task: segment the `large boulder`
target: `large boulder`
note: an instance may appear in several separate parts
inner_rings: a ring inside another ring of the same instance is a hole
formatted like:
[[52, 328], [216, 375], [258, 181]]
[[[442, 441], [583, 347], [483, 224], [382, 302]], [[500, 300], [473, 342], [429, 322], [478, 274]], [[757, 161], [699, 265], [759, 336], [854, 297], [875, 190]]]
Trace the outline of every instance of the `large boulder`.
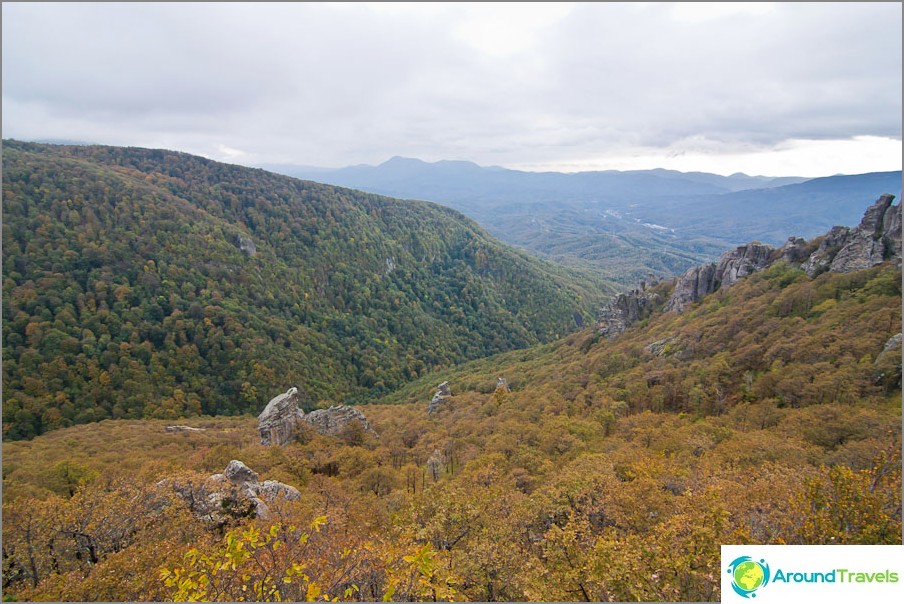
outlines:
[[258, 417], [261, 445], [284, 445], [290, 441], [297, 431], [300, 422], [304, 416], [304, 412], [299, 407], [299, 398], [298, 389], [294, 387], [285, 392], [271, 399]]
[[327, 409], [318, 409], [303, 416], [302, 421], [312, 426], [319, 434], [330, 436], [342, 436], [356, 422], [365, 432], [378, 436], [361, 411], [353, 407], [345, 405], [334, 405]]
[[279, 500], [298, 500], [302, 494], [294, 487], [277, 481], [269, 480], [260, 482], [258, 473], [252, 470], [239, 460], [231, 460], [223, 473], [211, 475], [199, 483], [183, 480], [162, 480], [157, 486], [172, 488], [177, 495], [186, 502], [195, 517], [218, 526], [226, 525], [232, 521], [250, 517], [268, 518], [270, 514], [270, 506]]

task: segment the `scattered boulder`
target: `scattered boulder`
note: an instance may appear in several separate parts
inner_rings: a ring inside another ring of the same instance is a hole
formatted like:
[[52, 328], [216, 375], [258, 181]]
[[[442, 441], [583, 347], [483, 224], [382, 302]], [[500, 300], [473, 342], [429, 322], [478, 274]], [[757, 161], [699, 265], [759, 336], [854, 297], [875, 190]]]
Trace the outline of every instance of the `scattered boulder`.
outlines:
[[438, 385], [438, 389], [428, 405], [427, 412], [431, 415], [435, 413], [453, 396], [447, 380]]
[[378, 437], [376, 432], [370, 425], [363, 413], [359, 410], [353, 407], [345, 405], [336, 405], [326, 409], [318, 409], [303, 416], [302, 420], [316, 429], [319, 434], [330, 436], [341, 436], [352, 423], [358, 422], [364, 431]]
[[511, 391], [509, 387], [506, 379], [501, 377], [497, 377], [497, 385], [495, 391], [497, 392], [501, 391], [505, 393], [510, 393]]
[[275, 445], [282, 446], [289, 442], [298, 429], [298, 422], [302, 420], [304, 413], [299, 407], [299, 398], [298, 389], [294, 387], [285, 392], [271, 399], [258, 417], [261, 444], [266, 446]]

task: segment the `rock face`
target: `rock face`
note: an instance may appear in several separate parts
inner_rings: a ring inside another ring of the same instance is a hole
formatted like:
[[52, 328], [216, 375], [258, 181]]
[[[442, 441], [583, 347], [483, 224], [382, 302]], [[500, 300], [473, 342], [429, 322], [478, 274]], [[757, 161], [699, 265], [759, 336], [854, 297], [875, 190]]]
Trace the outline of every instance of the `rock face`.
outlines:
[[[792, 237], [778, 249], [756, 242], [741, 246], [722, 255], [718, 261], [690, 269], [677, 279], [673, 292], [665, 306], [665, 310], [681, 313], [691, 304], [720, 289], [729, 287], [742, 278], [780, 262], [786, 262], [805, 271], [811, 278], [825, 271], [845, 273], [868, 268], [889, 260], [895, 261], [900, 267], [902, 256], [902, 209], [900, 204], [893, 205], [894, 195], [882, 195], [865, 213], [861, 223], [853, 229], [840, 226], [833, 227], [819, 242]], [[654, 300], [643, 283], [640, 289], [616, 297], [600, 315], [597, 325], [600, 334], [612, 339], [645, 315]]]
[[739, 247], [722, 255], [718, 262], [692, 268], [678, 279], [673, 293], [666, 306], [665, 311], [683, 312], [688, 305], [699, 300], [704, 296], [721, 288], [731, 286], [741, 278], [760, 270], [770, 265], [774, 258], [774, 248], [768, 245], [755, 242]]
[[266, 446], [275, 445], [284, 446], [294, 435], [298, 428], [298, 422], [302, 420], [304, 413], [299, 408], [299, 400], [298, 389], [293, 387], [286, 392], [275, 397], [270, 401], [258, 417], [261, 444]]
[[438, 389], [429, 403], [427, 408], [428, 414], [434, 414], [453, 396], [447, 380], [438, 385]]
[[[647, 292], [647, 282], [642, 281], [639, 288], [627, 293], [622, 293], [615, 297], [601, 313], [597, 321], [597, 327], [599, 334], [611, 339], [623, 332], [627, 327], [648, 315], [653, 305], [659, 301], [659, 295], [653, 292]], [[649, 286], [654, 286], [659, 282], [654, 280]]]
[[245, 237], [241, 235], [237, 235], [235, 242], [236, 244], [242, 252], [251, 257], [253, 257], [257, 255], [256, 247], [253, 241], [249, 238]]
[[894, 196], [884, 194], [873, 206], [868, 209], [860, 225], [849, 231], [843, 246], [832, 260], [829, 271], [845, 273], [868, 268], [892, 258], [901, 259], [901, 206], [891, 206]]
[[778, 251], [767, 245], [752, 243], [725, 254], [715, 263], [691, 269], [678, 279], [674, 292], [666, 307], [667, 311], [681, 312], [690, 304], [723, 287], [728, 287], [743, 277], [782, 261], [803, 269], [811, 278], [825, 271], [844, 273], [868, 268], [889, 260], [901, 261], [901, 205], [893, 205], [894, 195], [882, 195], [865, 213], [859, 225], [852, 229], [840, 226], [833, 227], [822, 239], [815, 251], [804, 257], [814, 244], [792, 236]]
[[270, 505], [279, 500], [298, 500], [301, 495], [295, 487], [273, 480], [259, 482], [259, 475], [239, 460], [231, 460], [222, 474], [214, 474], [198, 485], [190, 482], [162, 480], [157, 486], [170, 486], [177, 495], [187, 503], [195, 516], [205, 521], [221, 526], [235, 519], [251, 517], [268, 518], [270, 514]]
[[345, 405], [336, 405], [326, 409], [318, 409], [303, 416], [302, 421], [311, 425], [321, 434], [329, 436], [340, 436], [352, 422], [359, 422], [365, 432], [378, 436], [369, 423], [363, 413], [353, 407]]

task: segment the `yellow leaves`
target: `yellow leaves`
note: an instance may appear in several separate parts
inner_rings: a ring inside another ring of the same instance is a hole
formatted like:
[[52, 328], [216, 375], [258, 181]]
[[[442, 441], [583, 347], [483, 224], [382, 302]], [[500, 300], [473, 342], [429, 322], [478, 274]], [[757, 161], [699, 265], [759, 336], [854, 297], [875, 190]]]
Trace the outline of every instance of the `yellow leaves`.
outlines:
[[321, 594], [321, 589], [317, 584], [312, 582], [308, 586], [307, 591], [305, 595], [305, 601], [310, 602], [317, 601]]

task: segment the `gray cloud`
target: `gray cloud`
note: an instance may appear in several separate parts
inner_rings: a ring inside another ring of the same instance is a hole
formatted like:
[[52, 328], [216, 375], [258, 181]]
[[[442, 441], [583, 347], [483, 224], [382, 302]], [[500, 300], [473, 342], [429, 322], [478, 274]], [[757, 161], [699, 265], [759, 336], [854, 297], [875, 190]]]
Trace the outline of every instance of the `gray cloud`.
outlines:
[[865, 136], [901, 138], [901, 5], [897, 3], [777, 3], [770, 9], [706, 19], [680, 18], [686, 7], [659, 3], [577, 3], [567, 12], [522, 23], [528, 4], [508, 8], [440, 5], [404, 10], [369, 5], [169, 3], [3, 4], [3, 128], [5, 137], [83, 139], [107, 143], [162, 146], [247, 162], [290, 162], [315, 165], [373, 164], [394, 155], [473, 160], [483, 164], [521, 165], [574, 161], [642, 148], [670, 152], [691, 140], [708, 151], [767, 149], [790, 139], [847, 139]]

